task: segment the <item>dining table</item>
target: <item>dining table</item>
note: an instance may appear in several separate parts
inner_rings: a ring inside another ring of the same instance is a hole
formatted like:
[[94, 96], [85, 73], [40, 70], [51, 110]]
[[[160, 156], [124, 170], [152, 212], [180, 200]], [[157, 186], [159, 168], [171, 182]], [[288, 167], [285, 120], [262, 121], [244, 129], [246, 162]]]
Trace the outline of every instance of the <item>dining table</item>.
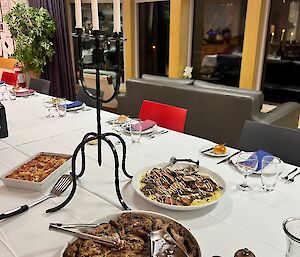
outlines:
[[[300, 176], [293, 183], [283, 180], [280, 176], [274, 191], [266, 192], [261, 189], [261, 181], [259, 173], [248, 176], [248, 183], [255, 188], [250, 192], [242, 192], [236, 189], [236, 185], [242, 181], [243, 177], [236, 167], [227, 162], [217, 164], [222, 158], [203, 155], [201, 150], [223, 142], [216, 142], [170, 130], [154, 137], [143, 135], [138, 143], [131, 142], [130, 134], [125, 132], [119, 135], [125, 140], [127, 150], [126, 161], [127, 172], [132, 175], [137, 175], [159, 164], [168, 162], [172, 156], [179, 158], [188, 158], [199, 162], [201, 166], [211, 170], [223, 178], [226, 184], [226, 191], [223, 197], [215, 204], [196, 210], [171, 210], [159, 207], [145, 200], [135, 192], [131, 180], [120, 171], [120, 186], [123, 199], [132, 210], [146, 210], [168, 215], [187, 227], [198, 241], [203, 257], [221, 256], [232, 257], [238, 249], [248, 248], [258, 257], [284, 257], [286, 250], [286, 238], [281, 224], [286, 218], [299, 216], [300, 210], [299, 198], [300, 192]], [[86, 145], [86, 170], [83, 176], [78, 179], [78, 187], [73, 198], [67, 206], [54, 213], [44, 212], [60, 203], [70, 194], [70, 188], [59, 197], [53, 198], [31, 208], [25, 213], [0, 221], [0, 257], [59, 257], [72, 236], [49, 231], [49, 223], [88, 223], [112, 213], [123, 211], [115, 192], [114, 160], [110, 147], [102, 142], [102, 166], [98, 165], [97, 145]], [[47, 109], [42, 106], [45, 95], [37, 94], [27, 97], [19, 97], [13, 101], [3, 101], [6, 111], [9, 137], [0, 139], [0, 176], [39, 152], [49, 152], [71, 154], [87, 132], [97, 132], [96, 109], [88, 107], [79, 111], [67, 112], [65, 117], [56, 116], [46, 119]], [[30, 203], [48, 194], [52, 186], [41, 192], [7, 187], [0, 181], [0, 213], [24, 204]], [[118, 117], [117, 114], [101, 110], [101, 122], [102, 132], [113, 132], [113, 126], [109, 121]], [[293, 170], [295, 166], [285, 163], [283, 167], [282, 176]], [[112, 139], [118, 153], [122, 153], [122, 148], [117, 139]], [[228, 146], [230, 153], [234, 153], [239, 150]]]

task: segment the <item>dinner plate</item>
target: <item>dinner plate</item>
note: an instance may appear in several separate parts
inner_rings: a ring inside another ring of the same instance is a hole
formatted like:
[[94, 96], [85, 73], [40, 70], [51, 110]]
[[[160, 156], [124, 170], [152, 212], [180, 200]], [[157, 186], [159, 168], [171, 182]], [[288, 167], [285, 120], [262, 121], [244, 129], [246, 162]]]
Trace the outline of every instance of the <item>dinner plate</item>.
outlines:
[[213, 157], [225, 157], [230, 154], [230, 150], [226, 147], [227, 151], [226, 149], [226, 153], [217, 154], [213, 152], [213, 150], [208, 151], [203, 153], [203, 154]]
[[19, 97], [24, 97], [34, 95], [36, 91], [32, 89], [23, 88], [19, 88], [21, 89], [16, 90], [16, 96]]
[[[157, 125], [154, 125], [154, 126], [141, 132], [141, 135], [144, 135], [157, 131]], [[129, 127], [128, 124], [124, 126], [124, 132], [129, 133], [130, 133]], [[135, 132], [133, 130], [134, 135], [135, 134], [139, 132]]]
[[[126, 211], [113, 213], [102, 217], [91, 222], [91, 224], [99, 224], [106, 223], [112, 220], [116, 220], [124, 213], [141, 214], [146, 215], [153, 218], [159, 218], [163, 220], [165, 222], [174, 222], [178, 224], [182, 227], [183, 231], [182, 229], [183, 234], [187, 233], [187, 238], [188, 236], [196, 247], [198, 253], [197, 257], [202, 257], [201, 252], [199, 244], [196, 239], [190, 231], [190, 229], [185, 227], [181, 223], [170, 217], [169, 216], [154, 212], [141, 210], [129, 210], [131, 211]], [[77, 238], [73, 237], [68, 243], [67, 242], [61, 252], [61, 257], [63, 257], [64, 252], [67, 247], [77, 239]], [[150, 257], [150, 253], [149, 256]]]
[[[158, 167], [165, 167], [169, 164], [167, 163], [162, 163], [143, 170], [137, 175], [133, 177], [132, 181], [132, 185], [137, 194], [145, 200], [149, 202], [150, 203], [163, 208], [168, 209], [180, 211], [185, 211], [202, 209], [215, 204], [222, 199], [226, 191], [226, 184], [222, 177], [216, 173], [204, 167], [199, 167], [200, 171], [201, 174], [205, 174], [209, 176], [217, 182], [218, 182], [221, 187], [223, 188], [220, 197], [208, 203], [200, 205], [188, 206], [184, 206], [172, 205], [159, 202], [146, 197], [140, 189], [141, 187], [141, 180], [145, 174], [153, 169], [153, 168]], [[191, 164], [181, 163], [177, 163], [172, 166], [169, 167], [174, 168], [181, 168], [186, 166], [187, 165], [193, 165]]]
[[66, 111], [69, 112], [80, 110], [86, 107], [86, 104], [84, 103], [82, 103], [82, 105], [75, 107], [67, 109]]

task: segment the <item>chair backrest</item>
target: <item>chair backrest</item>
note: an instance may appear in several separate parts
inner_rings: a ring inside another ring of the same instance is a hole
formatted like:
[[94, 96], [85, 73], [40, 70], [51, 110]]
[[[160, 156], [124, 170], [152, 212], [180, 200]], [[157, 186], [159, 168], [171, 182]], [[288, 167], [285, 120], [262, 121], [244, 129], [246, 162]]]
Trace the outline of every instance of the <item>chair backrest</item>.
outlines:
[[261, 149], [266, 151], [280, 158], [285, 162], [299, 166], [300, 166], [299, 150], [300, 138], [300, 129], [292, 129], [259, 123], [252, 121], [246, 120], [241, 135], [239, 144], [239, 148], [246, 151], [255, 151]]
[[50, 86], [51, 82], [48, 80], [43, 79], [31, 78], [29, 84], [29, 88], [34, 90], [40, 93], [49, 95]]
[[1, 80], [2, 81], [9, 85], [16, 86], [18, 78], [18, 75], [14, 73], [3, 71], [2, 75]]
[[[80, 101], [84, 103], [88, 106], [95, 108], [97, 107], [97, 101], [88, 96], [82, 87], [80, 87], [78, 92], [77, 95], [77, 99]], [[96, 96], [96, 89], [90, 88], [88, 88], [89, 92]], [[103, 95], [103, 91], [100, 91], [100, 96], [102, 99]]]
[[186, 109], [173, 106], [150, 101], [146, 100], [144, 100], [141, 107], [139, 115], [140, 120], [144, 120], [149, 119], [155, 121], [159, 126], [180, 132], [184, 132], [185, 123], [186, 119], [187, 111]]

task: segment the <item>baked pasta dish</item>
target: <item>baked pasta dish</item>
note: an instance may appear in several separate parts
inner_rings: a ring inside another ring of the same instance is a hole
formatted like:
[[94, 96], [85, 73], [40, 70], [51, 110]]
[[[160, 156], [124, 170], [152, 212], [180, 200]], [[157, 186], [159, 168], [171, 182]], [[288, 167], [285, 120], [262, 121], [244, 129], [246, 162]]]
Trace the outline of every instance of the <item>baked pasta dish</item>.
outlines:
[[[150, 232], [162, 229], [167, 230], [182, 250], [186, 252], [189, 257], [199, 257], [200, 255], [198, 244], [194, 238], [188, 230], [174, 221], [165, 221], [160, 218], [154, 218], [149, 215], [136, 213], [123, 213], [116, 221], [112, 220], [107, 223], [103, 223], [96, 228], [90, 231], [90, 234], [98, 236], [108, 236], [114, 239], [122, 242], [123, 243], [113, 247], [95, 243], [92, 240], [78, 239], [68, 246], [64, 252], [62, 257], [151, 257]], [[173, 253], [171, 257], [177, 257]]]
[[42, 181], [54, 171], [63, 164], [71, 157], [67, 156], [63, 156], [53, 155], [40, 154], [35, 157], [35, 158], [24, 164], [18, 168], [8, 175], [5, 177], [7, 178], [23, 180], [35, 182], [40, 182]]

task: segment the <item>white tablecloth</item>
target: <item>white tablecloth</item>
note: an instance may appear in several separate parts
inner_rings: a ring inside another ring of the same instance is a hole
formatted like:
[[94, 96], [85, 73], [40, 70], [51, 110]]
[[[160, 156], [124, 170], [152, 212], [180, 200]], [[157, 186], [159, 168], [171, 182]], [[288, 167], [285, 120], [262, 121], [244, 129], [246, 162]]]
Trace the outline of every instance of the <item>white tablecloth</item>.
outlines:
[[[235, 168], [225, 163], [217, 165], [218, 159], [202, 155], [199, 160], [202, 165], [214, 171], [223, 177], [227, 185], [227, 192], [224, 197], [217, 205], [197, 211], [179, 212], [162, 209], [144, 201], [135, 193], [129, 180], [122, 174], [120, 175], [122, 192], [125, 200], [132, 209], [142, 209], [155, 211], [169, 215], [177, 219], [190, 229], [199, 242], [203, 256], [208, 257], [215, 255], [226, 256], [233, 256], [235, 251], [241, 248], [247, 247], [253, 251], [257, 257], [262, 256], [283, 257], [286, 246], [284, 233], [281, 224], [284, 219], [291, 216], [299, 216], [300, 208], [298, 197], [300, 190], [300, 178], [293, 183], [284, 183], [281, 179], [274, 192], [266, 193], [259, 189], [261, 178], [257, 175], [249, 176], [249, 183], [258, 188], [248, 193], [240, 192], [235, 189], [235, 185], [241, 182], [242, 176]], [[114, 164], [112, 155], [108, 147], [103, 142], [103, 164], [100, 168], [97, 163], [97, 147], [93, 145], [86, 145], [87, 166], [85, 174], [79, 181], [79, 188], [70, 204], [63, 209], [53, 214], [45, 214], [45, 210], [62, 201], [63, 197], [50, 200], [32, 208], [26, 213], [0, 222], [0, 256], [28, 257], [49, 256], [59, 256], [64, 245], [71, 237], [48, 231], [49, 222], [87, 222], [109, 213], [118, 211], [121, 207], [116, 196], [114, 186]], [[20, 98], [12, 102], [3, 102], [6, 108], [9, 128], [9, 137], [0, 140], [0, 175], [40, 151], [72, 153], [76, 146], [81, 140], [84, 134], [96, 129], [96, 114], [95, 110], [70, 113], [64, 118], [57, 117], [50, 119], [44, 118], [46, 110], [42, 105], [42, 97], [38, 95], [27, 98]], [[168, 161], [172, 155], [181, 158], [191, 158], [197, 160], [199, 149], [212, 145], [212, 142], [180, 133], [170, 131], [151, 140], [143, 136], [140, 143], [135, 144], [131, 142], [128, 135], [122, 134], [127, 144], [127, 171], [134, 176], [148, 167]], [[0, 213], [17, 206], [36, 200], [47, 192], [40, 193], [7, 188], [0, 184]], [[116, 116], [102, 110], [102, 127], [104, 132], [112, 131], [112, 126], [104, 122]], [[290, 165], [285, 165], [284, 174], [294, 168]], [[122, 146], [118, 145], [116, 149], [120, 152]]]

